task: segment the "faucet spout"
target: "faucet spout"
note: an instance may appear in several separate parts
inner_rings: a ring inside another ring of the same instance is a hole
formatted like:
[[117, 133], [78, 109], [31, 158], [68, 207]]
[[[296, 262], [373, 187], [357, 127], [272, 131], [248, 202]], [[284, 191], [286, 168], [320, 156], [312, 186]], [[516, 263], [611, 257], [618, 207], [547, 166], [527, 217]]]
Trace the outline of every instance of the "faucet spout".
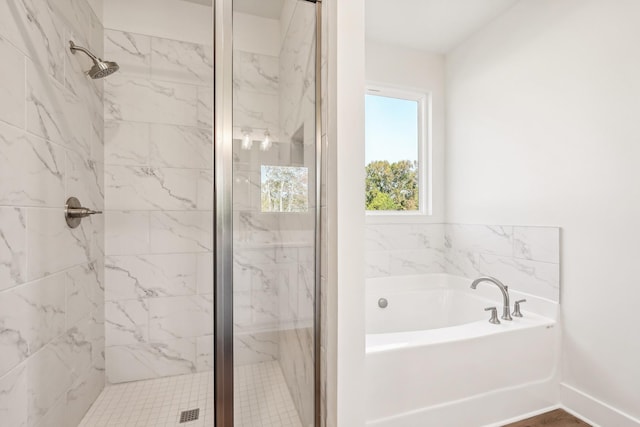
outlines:
[[509, 298], [508, 287], [501, 282], [497, 279], [489, 276], [484, 276], [486, 277], [481, 277], [474, 280], [471, 285], [471, 289], [476, 289], [478, 285], [483, 282], [491, 283], [497, 286], [500, 290], [502, 294], [503, 298], [503, 314], [501, 318], [505, 320], [511, 321], [512, 319], [510, 312], [510, 303]]

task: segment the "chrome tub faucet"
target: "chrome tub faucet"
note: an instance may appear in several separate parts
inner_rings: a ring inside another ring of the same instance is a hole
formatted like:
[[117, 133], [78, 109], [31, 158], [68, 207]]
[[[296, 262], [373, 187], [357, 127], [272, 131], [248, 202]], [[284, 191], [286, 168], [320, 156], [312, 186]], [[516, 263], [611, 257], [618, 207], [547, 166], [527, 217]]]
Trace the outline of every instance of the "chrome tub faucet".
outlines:
[[509, 298], [508, 287], [503, 284], [497, 279], [492, 277], [487, 276], [485, 277], [481, 277], [474, 280], [471, 285], [471, 289], [476, 289], [478, 284], [482, 282], [487, 282], [491, 283], [495, 285], [499, 288], [502, 293], [503, 297], [503, 314], [501, 318], [504, 320], [510, 321], [513, 320], [510, 313], [510, 305]]

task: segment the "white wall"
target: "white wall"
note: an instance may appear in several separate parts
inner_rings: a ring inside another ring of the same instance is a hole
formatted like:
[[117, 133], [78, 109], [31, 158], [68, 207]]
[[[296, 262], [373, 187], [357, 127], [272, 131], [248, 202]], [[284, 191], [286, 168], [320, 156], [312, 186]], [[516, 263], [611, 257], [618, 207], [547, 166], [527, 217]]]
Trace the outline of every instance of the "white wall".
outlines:
[[364, 44], [364, 0], [341, 1], [329, 0], [323, 3], [326, 7], [324, 17], [327, 21], [327, 90], [325, 94], [327, 113], [326, 133], [323, 137], [327, 158], [325, 181], [328, 195], [323, 227], [328, 245], [325, 249], [326, 271], [326, 320], [327, 426], [354, 427], [364, 425], [364, 404], [363, 400], [365, 347], [364, 240], [364, 129], [364, 77], [365, 73]]
[[[394, 88], [412, 90], [431, 94], [431, 122], [428, 130], [430, 134], [432, 149], [431, 159], [432, 167], [432, 203], [433, 211], [431, 216], [415, 218], [416, 222], [428, 222], [435, 223], [442, 222], [444, 218], [444, 119], [444, 57], [442, 55], [366, 41], [366, 81], [370, 84], [377, 84]], [[397, 217], [376, 217], [368, 217], [368, 222], [398, 222]], [[404, 217], [402, 222], [407, 222]]]
[[524, 0], [447, 56], [447, 196], [446, 209], [448, 222], [556, 225], [562, 227], [562, 256], [561, 297], [564, 329], [563, 362], [564, 403], [596, 423], [607, 426], [636, 425], [593, 399], [599, 400], [632, 417], [640, 418], [640, 334], [637, 310], [640, 249], [638, 244], [640, 209], [640, 120], [640, 51], [637, 44], [640, 39], [640, 3], [632, 0]]

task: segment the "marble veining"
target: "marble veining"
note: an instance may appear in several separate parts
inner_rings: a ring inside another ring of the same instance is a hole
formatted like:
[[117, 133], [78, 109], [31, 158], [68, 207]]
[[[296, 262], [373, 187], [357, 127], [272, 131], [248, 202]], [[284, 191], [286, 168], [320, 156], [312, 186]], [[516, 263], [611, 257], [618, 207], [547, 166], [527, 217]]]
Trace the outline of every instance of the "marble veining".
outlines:
[[87, 219], [75, 230], [70, 230], [62, 219], [62, 207], [68, 195], [78, 196], [85, 205], [98, 209], [104, 206], [103, 82], [91, 80], [84, 72], [91, 64], [86, 57], [71, 54], [66, 41], [73, 39], [102, 56], [103, 27], [86, 0], [18, 0], [0, 2], [0, 53], [4, 61], [0, 74], [0, 237], [0, 420], [0, 424], [15, 426], [53, 426], [76, 425], [104, 385], [104, 285], [102, 269], [104, 224], [102, 218]]
[[26, 280], [27, 273], [26, 268], [26, 213], [24, 209], [9, 207], [0, 207], [0, 291], [7, 289], [22, 283]]
[[151, 76], [155, 79], [176, 81], [207, 86], [213, 86], [213, 47], [180, 41], [154, 37], [151, 40]]

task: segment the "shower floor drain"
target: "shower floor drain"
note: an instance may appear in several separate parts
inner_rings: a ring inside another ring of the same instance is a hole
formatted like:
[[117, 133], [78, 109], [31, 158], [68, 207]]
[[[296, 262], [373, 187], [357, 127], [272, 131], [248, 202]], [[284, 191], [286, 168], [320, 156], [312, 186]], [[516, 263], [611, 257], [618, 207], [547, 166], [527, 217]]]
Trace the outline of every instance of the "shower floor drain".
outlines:
[[199, 416], [200, 409], [198, 407], [197, 409], [193, 409], [184, 411], [182, 411], [180, 415], [180, 419], [179, 423], [185, 423], [193, 421], [198, 420]]

